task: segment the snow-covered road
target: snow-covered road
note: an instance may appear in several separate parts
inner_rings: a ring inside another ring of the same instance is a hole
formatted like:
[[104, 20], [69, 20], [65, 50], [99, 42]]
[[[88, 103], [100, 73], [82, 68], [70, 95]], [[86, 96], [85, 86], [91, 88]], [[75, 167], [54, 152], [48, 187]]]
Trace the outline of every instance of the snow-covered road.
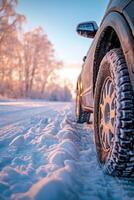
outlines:
[[6, 200], [10, 199], [15, 200], [29, 200], [33, 199], [40, 200], [107, 200], [134, 200], [134, 182], [129, 180], [123, 179], [122, 180], [105, 175], [100, 168], [97, 162], [94, 143], [93, 140], [93, 130], [91, 125], [83, 124], [84, 125], [76, 124], [74, 114], [74, 105], [70, 103], [53, 103], [38, 101], [8, 101], [2, 102], [1, 100], [0, 105], [0, 200]]

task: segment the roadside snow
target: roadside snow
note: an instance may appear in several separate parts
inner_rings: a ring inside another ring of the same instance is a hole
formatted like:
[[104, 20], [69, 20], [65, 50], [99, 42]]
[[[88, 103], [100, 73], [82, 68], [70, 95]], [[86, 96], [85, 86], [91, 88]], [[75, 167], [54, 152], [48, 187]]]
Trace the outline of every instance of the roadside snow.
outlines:
[[134, 183], [127, 180], [122, 180], [104, 175], [97, 162], [94, 143], [93, 140], [93, 130], [91, 125], [84, 124], [82, 125], [76, 123], [72, 104], [68, 103], [58, 103], [36, 102], [25, 101], [23, 102], [0, 102], [0, 153], [0, 200], [4, 199], [21, 200], [30, 200], [32, 199], [41, 200], [97, 200], [101, 199], [105, 200], [109, 199], [114, 200], [129, 200], [134, 199]]

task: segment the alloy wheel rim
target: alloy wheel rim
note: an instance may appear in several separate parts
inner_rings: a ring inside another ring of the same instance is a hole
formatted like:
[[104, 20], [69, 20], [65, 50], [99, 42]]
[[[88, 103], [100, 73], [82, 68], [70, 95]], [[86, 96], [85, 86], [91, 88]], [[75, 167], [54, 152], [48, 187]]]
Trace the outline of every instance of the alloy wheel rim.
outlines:
[[112, 80], [111, 77], [108, 77], [105, 81], [102, 88], [101, 93], [100, 99], [99, 112], [99, 133], [101, 145], [102, 147], [105, 152], [109, 152], [112, 148], [114, 142], [115, 134], [114, 136], [115, 122], [115, 94], [114, 85]]

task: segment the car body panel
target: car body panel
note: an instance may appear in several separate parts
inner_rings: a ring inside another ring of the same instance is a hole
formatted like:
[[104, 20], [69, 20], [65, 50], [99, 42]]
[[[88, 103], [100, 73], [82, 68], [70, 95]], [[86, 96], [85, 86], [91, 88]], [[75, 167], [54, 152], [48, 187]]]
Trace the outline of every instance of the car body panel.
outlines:
[[134, 1], [131, 1], [125, 8], [123, 11], [123, 13], [131, 29], [133, 36], [134, 38]]
[[[134, 22], [130, 20], [130, 16], [133, 20], [134, 19], [134, 15], [132, 12], [132, 8], [130, 13], [129, 14], [128, 9], [132, 6], [134, 6], [134, 1], [128, 0], [113, 0], [112, 2], [111, 0], [107, 8], [105, 15], [99, 28], [89, 50], [87, 54], [87, 57], [83, 65], [79, 80], [78, 81], [81, 86], [82, 107], [86, 109], [89, 108], [89, 110], [93, 110], [94, 105], [93, 104], [93, 95], [93, 79], [94, 75], [95, 59], [95, 55], [98, 43], [104, 30], [108, 27], [112, 27], [116, 33], [119, 39], [128, 67], [128, 69], [132, 85], [134, 90], [134, 45], [133, 30], [131, 27], [133, 28], [134, 24]], [[127, 22], [126, 18], [129, 19], [129, 21], [130, 27]]]
[[115, 12], [116, 11], [122, 13], [123, 9], [133, 0], [111, 0], [108, 5], [106, 10], [106, 14], [113, 11]]

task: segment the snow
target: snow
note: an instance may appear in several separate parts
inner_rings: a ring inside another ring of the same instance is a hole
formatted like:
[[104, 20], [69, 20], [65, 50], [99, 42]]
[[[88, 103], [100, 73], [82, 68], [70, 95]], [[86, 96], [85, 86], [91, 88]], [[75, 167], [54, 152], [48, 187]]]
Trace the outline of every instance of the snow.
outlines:
[[0, 180], [0, 200], [34, 200], [32, 199], [41, 200], [98, 200], [102, 199], [105, 200], [109, 199], [114, 200], [130, 200], [134, 198], [134, 185], [131, 180], [123, 179], [118, 179], [104, 174], [97, 161], [93, 135], [93, 129], [92, 125], [83, 124], [83, 125], [76, 123], [74, 115], [74, 103], [61, 103], [37, 101], [28, 101], [1, 101], [0, 104]]

